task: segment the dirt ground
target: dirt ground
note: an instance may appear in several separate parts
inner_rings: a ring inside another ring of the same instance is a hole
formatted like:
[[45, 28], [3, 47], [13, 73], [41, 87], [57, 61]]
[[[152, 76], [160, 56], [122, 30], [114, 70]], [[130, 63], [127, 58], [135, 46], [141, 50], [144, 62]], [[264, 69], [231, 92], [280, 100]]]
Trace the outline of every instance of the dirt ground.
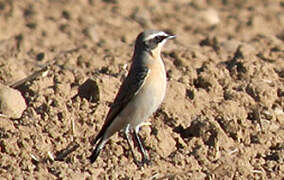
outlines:
[[[11, 85], [42, 68], [46, 70], [34, 79], [16, 87], [23, 95], [27, 104], [27, 108], [20, 119], [11, 119], [0, 116], [0, 175], [1, 179], [71, 179], [255, 179], [282, 179], [284, 175], [284, 10], [284, 2], [279, 0], [187, 0], [132, 1], [124, 0], [59, 0], [26, 0], [22, 1], [0, 0], [0, 84]], [[94, 164], [90, 164], [87, 159], [91, 152], [92, 147], [91, 142], [100, 129], [110, 105], [129, 67], [136, 35], [145, 29], [162, 29], [177, 35], [176, 39], [168, 42], [163, 51], [168, 77], [167, 95], [160, 109], [149, 120], [151, 126], [142, 127], [141, 133], [152, 160], [151, 165], [140, 168], [135, 165], [125, 139], [121, 133], [113, 136]], [[48, 64], [47, 70], [43, 67]]]

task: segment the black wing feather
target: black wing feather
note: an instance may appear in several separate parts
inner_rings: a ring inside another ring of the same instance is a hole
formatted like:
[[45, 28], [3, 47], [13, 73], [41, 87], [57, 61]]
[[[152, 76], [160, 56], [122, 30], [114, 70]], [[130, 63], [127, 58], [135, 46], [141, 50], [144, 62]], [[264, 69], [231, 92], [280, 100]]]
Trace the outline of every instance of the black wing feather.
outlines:
[[95, 144], [104, 134], [106, 130], [115, 118], [125, 107], [134, 96], [138, 93], [140, 89], [143, 85], [146, 78], [149, 72], [149, 69], [145, 66], [135, 66], [131, 67], [130, 71], [127, 77], [124, 81], [120, 88], [118, 93], [112, 105], [111, 106], [104, 124], [101, 130], [94, 140]]

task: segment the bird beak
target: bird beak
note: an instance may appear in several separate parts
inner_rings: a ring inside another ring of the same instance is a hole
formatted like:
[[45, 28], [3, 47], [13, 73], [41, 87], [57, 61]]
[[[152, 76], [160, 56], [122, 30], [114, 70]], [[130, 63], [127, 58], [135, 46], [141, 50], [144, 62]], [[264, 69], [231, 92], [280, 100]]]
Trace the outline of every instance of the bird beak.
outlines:
[[165, 39], [169, 40], [167, 39], [173, 39], [177, 37], [174, 35], [167, 35], [169, 36]]

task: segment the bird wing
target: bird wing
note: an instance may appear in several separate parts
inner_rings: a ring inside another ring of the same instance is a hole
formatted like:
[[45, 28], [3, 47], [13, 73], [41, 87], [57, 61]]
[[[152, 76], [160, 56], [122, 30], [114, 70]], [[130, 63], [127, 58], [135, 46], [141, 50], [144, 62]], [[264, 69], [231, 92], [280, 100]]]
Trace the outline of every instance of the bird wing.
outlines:
[[96, 143], [103, 135], [107, 129], [119, 113], [124, 109], [134, 96], [138, 94], [140, 90], [143, 86], [149, 74], [150, 70], [150, 69], [145, 66], [133, 66], [130, 70], [130, 71], [127, 77], [121, 86], [117, 95], [112, 105], [111, 106], [107, 116], [104, 124], [101, 130], [97, 136], [96, 137], [94, 143]]

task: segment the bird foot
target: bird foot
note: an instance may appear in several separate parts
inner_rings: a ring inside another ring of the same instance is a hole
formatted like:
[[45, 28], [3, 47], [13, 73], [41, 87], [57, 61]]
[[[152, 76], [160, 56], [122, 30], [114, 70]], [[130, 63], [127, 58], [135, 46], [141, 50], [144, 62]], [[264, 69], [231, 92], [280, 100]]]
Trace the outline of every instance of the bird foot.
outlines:
[[141, 161], [135, 160], [135, 164], [139, 167], [143, 167], [146, 163], [146, 165], [151, 165], [151, 160], [147, 158], [143, 158]]

